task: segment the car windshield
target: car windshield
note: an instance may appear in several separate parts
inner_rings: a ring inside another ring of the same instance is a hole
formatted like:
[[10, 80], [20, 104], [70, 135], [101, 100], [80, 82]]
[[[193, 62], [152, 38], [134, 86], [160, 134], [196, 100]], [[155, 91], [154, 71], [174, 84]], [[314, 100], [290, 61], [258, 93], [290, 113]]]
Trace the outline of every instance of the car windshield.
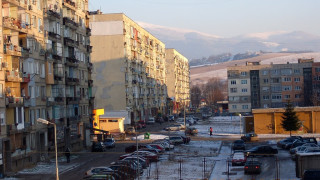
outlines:
[[105, 142], [112, 142], [114, 140], [110, 139], [106, 139]]
[[233, 142], [236, 144], [243, 144], [245, 142], [241, 140], [237, 140]]

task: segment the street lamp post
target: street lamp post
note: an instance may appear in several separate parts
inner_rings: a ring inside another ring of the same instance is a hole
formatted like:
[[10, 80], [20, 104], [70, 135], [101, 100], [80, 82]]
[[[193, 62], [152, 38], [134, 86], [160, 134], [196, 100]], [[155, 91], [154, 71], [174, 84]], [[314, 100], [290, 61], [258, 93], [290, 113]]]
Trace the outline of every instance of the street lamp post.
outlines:
[[58, 163], [57, 148], [57, 139], [56, 128], [56, 124], [54, 123], [52, 123], [47, 120], [40, 118], [38, 118], [37, 121], [38, 122], [45, 124], [52, 124], [54, 127], [55, 143], [55, 151], [56, 167], [56, 180], [59, 180], [59, 176]]

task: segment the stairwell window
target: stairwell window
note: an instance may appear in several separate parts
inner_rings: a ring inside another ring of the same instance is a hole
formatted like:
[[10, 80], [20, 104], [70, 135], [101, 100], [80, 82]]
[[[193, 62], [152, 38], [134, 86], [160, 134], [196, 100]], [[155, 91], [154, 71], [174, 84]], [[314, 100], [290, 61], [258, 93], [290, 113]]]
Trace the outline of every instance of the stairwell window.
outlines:
[[0, 97], [3, 97], [3, 84], [0, 84]]

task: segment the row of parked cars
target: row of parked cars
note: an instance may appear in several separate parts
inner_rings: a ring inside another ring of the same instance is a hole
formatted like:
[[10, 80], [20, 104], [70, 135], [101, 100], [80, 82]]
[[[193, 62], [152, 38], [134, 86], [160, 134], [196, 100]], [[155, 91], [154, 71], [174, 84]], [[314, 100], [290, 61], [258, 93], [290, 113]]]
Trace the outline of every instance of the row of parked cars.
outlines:
[[246, 145], [245, 141], [241, 139], [242, 140], [237, 140], [233, 142], [232, 147], [232, 149], [234, 152], [231, 157], [231, 160], [232, 166], [244, 166], [244, 172], [245, 174], [254, 173], [260, 174], [261, 172], [262, 167], [261, 166], [262, 164], [257, 157], [258, 156], [272, 156], [278, 153], [278, 150], [268, 145], [262, 145], [256, 146], [250, 149], [246, 150]]
[[278, 147], [289, 151], [293, 160], [295, 160], [296, 156], [296, 154], [311, 153], [316, 152], [320, 152], [320, 146], [319, 146], [317, 141], [316, 138], [312, 137], [311, 137], [292, 136], [281, 140], [280, 141], [276, 143]]
[[113, 138], [108, 138], [103, 141], [101, 142], [94, 142], [92, 145], [92, 152], [103, 152], [107, 151], [108, 148], [114, 148], [115, 146], [115, 139]]
[[166, 151], [173, 150], [175, 145], [186, 144], [190, 142], [190, 137], [184, 136], [170, 136], [166, 138], [153, 141], [152, 143], [146, 144], [131, 145], [125, 148], [125, 152], [128, 153], [119, 157], [119, 160], [113, 163], [109, 166], [101, 167], [94, 167], [87, 171], [85, 175], [86, 175], [85, 179], [96, 180], [104, 179], [105, 180], [132, 180], [136, 178], [143, 173], [143, 170], [149, 166], [151, 162], [159, 161], [159, 156]]

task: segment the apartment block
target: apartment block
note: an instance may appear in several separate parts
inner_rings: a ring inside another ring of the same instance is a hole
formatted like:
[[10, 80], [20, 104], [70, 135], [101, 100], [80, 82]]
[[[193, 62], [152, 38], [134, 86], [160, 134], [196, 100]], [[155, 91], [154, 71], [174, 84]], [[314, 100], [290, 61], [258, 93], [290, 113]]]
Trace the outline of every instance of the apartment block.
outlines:
[[166, 49], [166, 78], [168, 93], [168, 97], [172, 99], [173, 105], [170, 114], [175, 113], [175, 114], [180, 112], [179, 111], [185, 106], [189, 107], [188, 106], [190, 101], [190, 86], [189, 88], [190, 81], [190, 77], [189, 62], [187, 58], [174, 49]]
[[91, 141], [85, 138], [89, 131], [85, 129], [90, 126], [90, 118], [93, 106], [91, 70], [90, 55], [92, 49], [89, 38], [91, 32], [88, 27], [87, 0], [79, 0], [75, 2], [70, 0], [57, 1], [49, 0], [40, 1], [36, 0], [2, 0], [1, 37], [3, 44], [0, 49], [1, 62], [0, 73], [1, 94], [0, 99], [1, 139], [3, 163], [1, 169], [3, 174], [21, 169], [27, 165], [33, 164], [41, 159], [48, 158], [49, 154], [54, 151], [54, 132], [53, 127], [36, 122], [37, 118], [43, 118], [57, 125], [58, 151], [63, 152], [67, 146], [76, 152]]
[[92, 29], [91, 43], [94, 44], [92, 55], [92, 61], [95, 67], [93, 74], [96, 101], [95, 104], [96, 109], [105, 109], [106, 114], [110, 111], [127, 111], [128, 117], [124, 122], [125, 125], [132, 124], [140, 120], [145, 120], [153, 116], [166, 113], [167, 100], [167, 96], [165, 56], [165, 44], [144, 29], [135, 22], [122, 13], [116, 14], [108, 14], [92, 13], [90, 17], [90, 26]]
[[238, 66], [228, 67], [228, 83], [229, 105], [229, 112], [246, 113], [251, 113], [251, 109], [268, 108], [274, 108], [285, 107], [285, 105], [288, 101], [292, 102], [295, 106], [309, 106], [313, 104], [311, 98], [313, 94], [313, 87], [315, 84], [314, 76], [316, 76], [316, 70], [315, 63], [313, 63], [313, 59], [299, 59], [297, 63], [275, 64], [262, 65], [258, 62], [249, 62], [244, 66]]

